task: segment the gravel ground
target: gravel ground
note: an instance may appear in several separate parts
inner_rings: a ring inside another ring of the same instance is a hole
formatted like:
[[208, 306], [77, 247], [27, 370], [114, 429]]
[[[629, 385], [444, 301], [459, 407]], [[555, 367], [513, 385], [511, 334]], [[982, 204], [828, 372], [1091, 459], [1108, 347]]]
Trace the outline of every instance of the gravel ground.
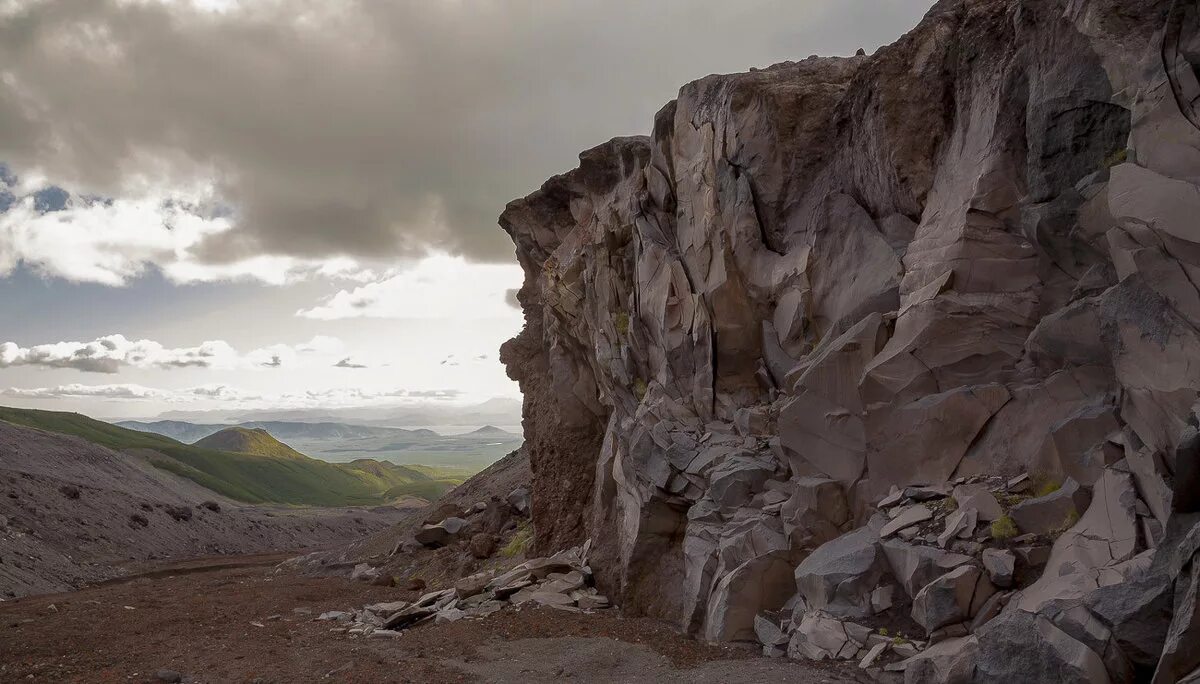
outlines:
[[151, 682], [161, 669], [178, 672], [191, 682], [524, 682], [576, 681], [583, 682], [853, 682], [853, 670], [766, 660], [746, 649], [707, 645], [679, 636], [665, 624], [644, 618], [624, 619], [611, 610], [586, 616], [549, 609], [507, 610], [483, 620], [421, 626], [391, 639], [363, 639], [335, 631], [332, 623], [312, 620], [322, 611], [351, 609], [372, 602], [415, 598], [413, 593], [332, 578], [278, 573], [269, 563], [273, 558], [245, 557], [245, 567], [229, 567], [236, 560], [224, 558], [216, 569], [195, 562], [131, 580], [64, 594], [34, 597], [0, 604], [0, 681]]

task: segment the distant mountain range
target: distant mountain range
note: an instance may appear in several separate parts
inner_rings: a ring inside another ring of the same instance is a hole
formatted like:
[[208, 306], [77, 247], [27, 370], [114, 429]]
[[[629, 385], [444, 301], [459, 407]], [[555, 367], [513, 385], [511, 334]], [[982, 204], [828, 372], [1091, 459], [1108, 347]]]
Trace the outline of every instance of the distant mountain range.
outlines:
[[[233, 435], [239, 435], [242, 442], [253, 441], [255, 432], [261, 432], [308, 456], [335, 463], [345, 463], [360, 459], [373, 459], [405, 466], [417, 464], [477, 472], [519, 447], [523, 436], [490, 424], [463, 434], [443, 435], [429, 429], [410, 429], [338, 422], [309, 422], [277, 420], [253, 420], [236, 424], [196, 423], [179, 420], [122, 421], [115, 424], [123, 428], [161, 435], [184, 443], [204, 447], [214, 435], [223, 434], [222, 440], [231, 440]], [[238, 442], [221, 441], [213, 446], [228, 451], [239, 452]]]
[[289, 422], [313, 424], [326, 423], [372, 426], [406, 427], [411, 426], [461, 426], [502, 425], [513, 426], [521, 424], [521, 399], [498, 397], [475, 405], [458, 406], [429, 402], [425, 402], [402, 406], [331, 409], [270, 409], [231, 411], [227, 410], [191, 411], [170, 411], [159, 415], [155, 421], [181, 421], [200, 424], [241, 424], [257, 422]]
[[228, 424], [194, 423], [178, 420], [163, 420], [154, 422], [131, 421], [120, 421], [115, 424], [129, 429], [160, 434], [187, 443], [192, 443], [231, 427], [265, 430], [279, 440], [304, 439], [333, 440], [338, 439], [357, 439], [371, 437], [415, 437], [438, 438], [440, 434], [428, 429], [411, 430], [331, 422], [255, 421], [242, 422], [232, 426]]

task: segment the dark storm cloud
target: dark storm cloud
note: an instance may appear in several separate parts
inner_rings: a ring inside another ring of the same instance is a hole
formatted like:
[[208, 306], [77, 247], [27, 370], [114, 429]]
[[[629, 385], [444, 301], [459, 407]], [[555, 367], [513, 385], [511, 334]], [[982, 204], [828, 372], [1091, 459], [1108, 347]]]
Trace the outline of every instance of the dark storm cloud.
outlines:
[[929, 6], [928, 0], [661, 0], [533, 0], [251, 1], [212, 13], [182, 0], [12, 0], [0, 4], [0, 158], [20, 173], [34, 170], [74, 190], [118, 196], [143, 179], [183, 184], [214, 178], [222, 199], [235, 208], [236, 229], [210, 239], [200, 250], [205, 259], [218, 262], [264, 253], [320, 258], [340, 254], [372, 259], [414, 255], [431, 245], [479, 259], [508, 258], [512, 247], [494, 222], [505, 201], [533, 190], [547, 175], [572, 167], [576, 152], [615, 135], [648, 132], [652, 114], [686, 79], [820, 53], [845, 54], [893, 40]]

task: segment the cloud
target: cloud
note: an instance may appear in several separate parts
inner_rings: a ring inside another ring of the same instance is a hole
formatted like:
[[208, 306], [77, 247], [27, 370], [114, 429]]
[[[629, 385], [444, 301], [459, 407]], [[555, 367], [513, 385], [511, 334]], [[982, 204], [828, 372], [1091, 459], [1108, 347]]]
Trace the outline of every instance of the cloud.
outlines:
[[306, 343], [295, 345], [278, 344], [241, 353], [223, 340], [207, 341], [195, 347], [168, 348], [152, 340], [129, 340], [117, 333], [87, 342], [60, 342], [29, 347], [22, 347], [13, 342], [0, 343], [0, 368], [19, 366], [32, 366], [48, 368], [67, 368], [85, 372], [114, 374], [126, 367], [144, 369], [208, 368], [229, 370], [241, 369], [292, 367], [299, 365], [303, 356], [327, 357], [344, 351], [341, 341], [331, 337], [319, 336]]
[[416, 261], [404, 270], [350, 290], [341, 290], [313, 308], [298, 311], [297, 316], [325, 320], [352, 318], [434, 319], [457, 317], [484, 318], [520, 318], [520, 312], [512, 307], [505, 295], [514, 283], [520, 283], [524, 274], [517, 265], [469, 263], [465, 258], [436, 253]]
[[21, 263], [41, 274], [71, 281], [120, 286], [156, 267], [169, 281], [179, 284], [233, 280], [252, 280], [277, 285], [319, 277], [363, 282], [377, 276], [350, 258], [312, 259], [272, 255], [257, 255], [220, 263], [202, 262], [197, 253], [206, 239], [232, 231], [234, 224], [227, 215], [222, 215], [209, 187], [187, 194], [154, 188], [136, 199], [109, 199], [73, 196], [53, 186], [17, 197], [13, 194], [6, 212], [0, 214], [0, 277]]
[[131, 384], [85, 385], [78, 384], [71, 384], [54, 387], [34, 388], [25, 389], [12, 387], [0, 391], [0, 395], [13, 398], [34, 399], [91, 398], [115, 400], [167, 400], [173, 396], [173, 392]]
[[153, 388], [135, 384], [111, 384], [95, 385], [70, 384], [51, 387], [31, 388], [10, 387], [0, 391], [0, 396], [36, 400], [75, 399], [96, 399], [114, 401], [151, 401], [174, 404], [216, 403], [233, 408], [263, 408], [280, 409], [303, 408], [337, 408], [396, 405], [418, 400], [452, 401], [462, 396], [462, 392], [455, 389], [425, 389], [417, 390], [401, 389], [375, 392], [354, 388], [330, 388], [297, 393], [259, 394], [224, 385], [208, 385], [177, 390]]
[[[572, 167], [577, 152], [615, 135], [648, 132], [653, 114], [687, 79], [821, 53], [844, 54], [892, 40], [930, 6], [929, 0], [663, 0], [457, 1], [405, 0], [4, 0], [0, 2], [0, 157], [21, 174], [24, 192], [36, 190], [26, 179], [42, 178], [80, 195], [114, 198], [113, 205], [66, 207], [72, 220], [39, 219], [23, 207], [0, 233], [0, 274], [25, 261], [54, 276], [111, 284], [124, 283], [152, 263], [180, 282], [312, 272], [333, 257], [371, 263], [422, 256], [430, 247], [479, 260], [510, 260], [513, 248], [494, 220], [507, 201], [530, 192], [549, 175]], [[211, 202], [200, 209], [170, 205], [172, 198], [192, 196], [197, 187]], [[57, 234], [77, 255], [54, 255], [41, 235]]]

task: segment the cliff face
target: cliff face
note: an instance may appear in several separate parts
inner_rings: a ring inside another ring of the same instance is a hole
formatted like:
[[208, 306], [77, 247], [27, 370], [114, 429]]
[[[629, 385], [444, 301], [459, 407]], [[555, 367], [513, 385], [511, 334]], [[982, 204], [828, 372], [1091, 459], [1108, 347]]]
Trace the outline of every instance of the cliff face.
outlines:
[[691, 82], [656, 116], [651, 136], [616, 139], [582, 154], [580, 166], [508, 206], [501, 218], [525, 270], [525, 330], [503, 348], [503, 358], [525, 393], [525, 430], [534, 472], [534, 516], [539, 552], [592, 538], [595, 571], [623, 608], [665, 617], [708, 639], [752, 639], [755, 614], [812, 602], [796, 569], [813, 549], [871, 521], [876, 505], [897, 486], [944, 485], [1026, 473], [1093, 492], [1119, 474], [1138, 503], [1137, 542], [1125, 555], [1090, 562], [1093, 571], [1154, 551], [1171, 522], [1171, 483], [1180, 484], [1177, 450], [1195, 420], [1200, 382], [1200, 159], [1200, 31], [1194, 7], [1148, 0], [944, 0], [909, 34], [872, 56], [817, 58]]

